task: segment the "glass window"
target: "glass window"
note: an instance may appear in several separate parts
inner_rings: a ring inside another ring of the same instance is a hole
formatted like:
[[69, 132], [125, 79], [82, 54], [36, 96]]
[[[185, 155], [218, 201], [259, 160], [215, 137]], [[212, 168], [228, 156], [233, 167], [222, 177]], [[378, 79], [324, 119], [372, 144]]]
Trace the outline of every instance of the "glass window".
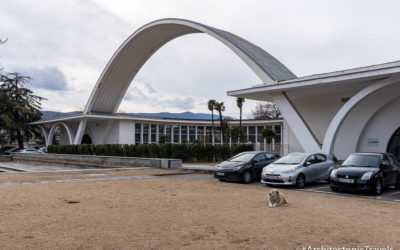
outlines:
[[275, 144], [281, 144], [281, 125], [276, 125], [275, 124], [274, 129], [276, 136], [275, 140]]
[[174, 125], [172, 126], [173, 130], [173, 143], [179, 143], [179, 127], [178, 125]]
[[220, 144], [221, 142], [221, 128], [219, 127], [215, 127], [214, 130], [214, 143], [216, 144]]
[[147, 124], [143, 124], [143, 142], [144, 144], [148, 144], [149, 136], [149, 125]]
[[198, 140], [203, 137], [204, 137], [204, 127], [202, 126], [198, 126], [197, 129], [197, 133], [198, 137], [197, 138]]
[[141, 124], [139, 123], [135, 123], [135, 144], [139, 144], [140, 143], [141, 135]]
[[156, 143], [156, 126], [157, 125], [153, 124], [151, 126], [151, 143]]
[[187, 126], [181, 126], [181, 142], [187, 142]]
[[250, 142], [255, 143], [255, 128], [254, 126], [250, 126], [248, 132], [249, 130], [248, 138]]
[[166, 130], [166, 134], [168, 137], [169, 142], [172, 142], [171, 137], [172, 126], [168, 124], [166, 126], [165, 124]]
[[206, 143], [212, 143], [212, 128], [211, 126], [207, 126], [206, 129]]
[[265, 128], [262, 126], [258, 126], [257, 129], [257, 142], [263, 143], [264, 141], [263, 137], [262, 139], [261, 131]]
[[158, 125], [159, 129], [159, 135], [164, 134], [164, 125], [162, 124], [160, 124]]
[[318, 162], [325, 162], [326, 160], [326, 156], [321, 154], [318, 154], [317, 156]]
[[256, 161], [265, 161], [265, 154], [263, 153], [259, 153], [261, 154], [256, 155], [253, 160]]
[[266, 155], [266, 159], [269, 160], [275, 159], [276, 158], [274, 154], [268, 153], [264, 154]]
[[189, 141], [190, 143], [194, 143], [195, 139], [196, 131], [196, 127], [194, 126], [190, 126], [189, 129]]

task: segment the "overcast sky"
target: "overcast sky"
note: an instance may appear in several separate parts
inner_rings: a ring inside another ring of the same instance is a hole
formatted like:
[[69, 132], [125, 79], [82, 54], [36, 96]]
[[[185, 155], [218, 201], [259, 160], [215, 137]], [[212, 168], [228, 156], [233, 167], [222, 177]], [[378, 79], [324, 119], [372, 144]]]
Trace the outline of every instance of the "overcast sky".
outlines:
[[[277, 58], [298, 76], [322, 73], [400, 60], [400, 14], [400, 1], [334, 0], [299, 1], [235, 0], [220, 1], [210, 0], [195, 1], [161, 0], [84, 0], [53, 1], [47, 0], [24, 1], [14, 0], [0, 0], [0, 39], [8, 38], [7, 43], [0, 46], [0, 67], [10, 72], [17, 71], [31, 76], [33, 80], [31, 87], [38, 94], [48, 99], [43, 104], [43, 110], [72, 111], [84, 107], [97, 80], [108, 61], [122, 42], [138, 28], [153, 20], [170, 17], [188, 19], [231, 32], [259, 46]], [[226, 95], [227, 91], [249, 87], [261, 83], [257, 76], [231, 51], [218, 41], [204, 34], [194, 34], [178, 38], [168, 43], [152, 56], [133, 81], [120, 107], [121, 112], [180, 112], [187, 111], [208, 113], [206, 102], [210, 98], [226, 102], [226, 115], [238, 117], [235, 99]], [[246, 101], [244, 105], [244, 117], [248, 118], [256, 102]]]

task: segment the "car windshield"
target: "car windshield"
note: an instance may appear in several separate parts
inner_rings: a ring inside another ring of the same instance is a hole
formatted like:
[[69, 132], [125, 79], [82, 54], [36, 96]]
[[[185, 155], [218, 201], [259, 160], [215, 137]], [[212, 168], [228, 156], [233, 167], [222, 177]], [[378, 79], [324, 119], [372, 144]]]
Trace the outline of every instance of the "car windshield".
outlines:
[[307, 155], [301, 154], [289, 154], [285, 156], [274, 162], [274, 164], [298, 164], [302, 162], [306, 156]]
[[239, 154], [235, 156], [230, 159], [229, 160], [229, 161], [240, 162], [245, 162], [249, 161], [253, 158], [256, 153], [242, 153], [240, 154]]
[[379, 164], [380, 160], [378, 155], [363, 155], [351, 154], [342, 164], [342, 166], [361, 167], [371, 167], [375, 168], [379, 167]]

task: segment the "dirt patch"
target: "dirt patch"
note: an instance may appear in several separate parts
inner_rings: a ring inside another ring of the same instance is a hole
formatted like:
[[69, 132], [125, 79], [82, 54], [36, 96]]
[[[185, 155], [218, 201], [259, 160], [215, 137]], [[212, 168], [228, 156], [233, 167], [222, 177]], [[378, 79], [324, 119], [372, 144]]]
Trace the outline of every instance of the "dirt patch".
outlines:
[[29, 182], [48, 181], [55, 180], [78, 179], [87, 179], [103, 177], [131, 176], [153, 175], [168, 174], [187, 173], [191, 172], [187, 170], [177, 169], [158, 169], [152, 168], [150, 169], [121, 170], [87, 170], [77, 171], [55, 172], [36, 172], [18, 173], [14, 173], [0, 174], [0, 183], [15, 182]]
[[287, 190], [283, 190], [289, 202], [288, 207], [268, 209], [266, 199], [269, 188], [211, 181], [199, 181], [168, 178], [119, 181], [20, 185], [0, 187], [0, 247], [8, 249], [36, 248], [45, 249], [53, 248], [74, 249], [88, 248], [105, 249], [159, 248], [164, 249], [261, 249], [270, 248], [291, 249], [309, 245], [313, 246], [352, 247], [366, 245], [383, 247], [389, 245], [395, 248], [400, 246], [400, 204]]

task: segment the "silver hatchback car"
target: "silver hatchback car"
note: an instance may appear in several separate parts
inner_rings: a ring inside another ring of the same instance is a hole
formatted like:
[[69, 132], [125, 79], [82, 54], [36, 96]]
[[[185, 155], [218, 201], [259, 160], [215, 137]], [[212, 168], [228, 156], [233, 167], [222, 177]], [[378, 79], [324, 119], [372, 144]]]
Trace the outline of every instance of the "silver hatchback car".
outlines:
[[329, 181], [330, 172], [334, 169], [334, 162], [324, 154], [320, 153], [291, 153], [264, 167], [261, 176], [261, 182], [267, 185], [294, 185], [299, 188], [303, 188], [306, 183], [323, 180]]

